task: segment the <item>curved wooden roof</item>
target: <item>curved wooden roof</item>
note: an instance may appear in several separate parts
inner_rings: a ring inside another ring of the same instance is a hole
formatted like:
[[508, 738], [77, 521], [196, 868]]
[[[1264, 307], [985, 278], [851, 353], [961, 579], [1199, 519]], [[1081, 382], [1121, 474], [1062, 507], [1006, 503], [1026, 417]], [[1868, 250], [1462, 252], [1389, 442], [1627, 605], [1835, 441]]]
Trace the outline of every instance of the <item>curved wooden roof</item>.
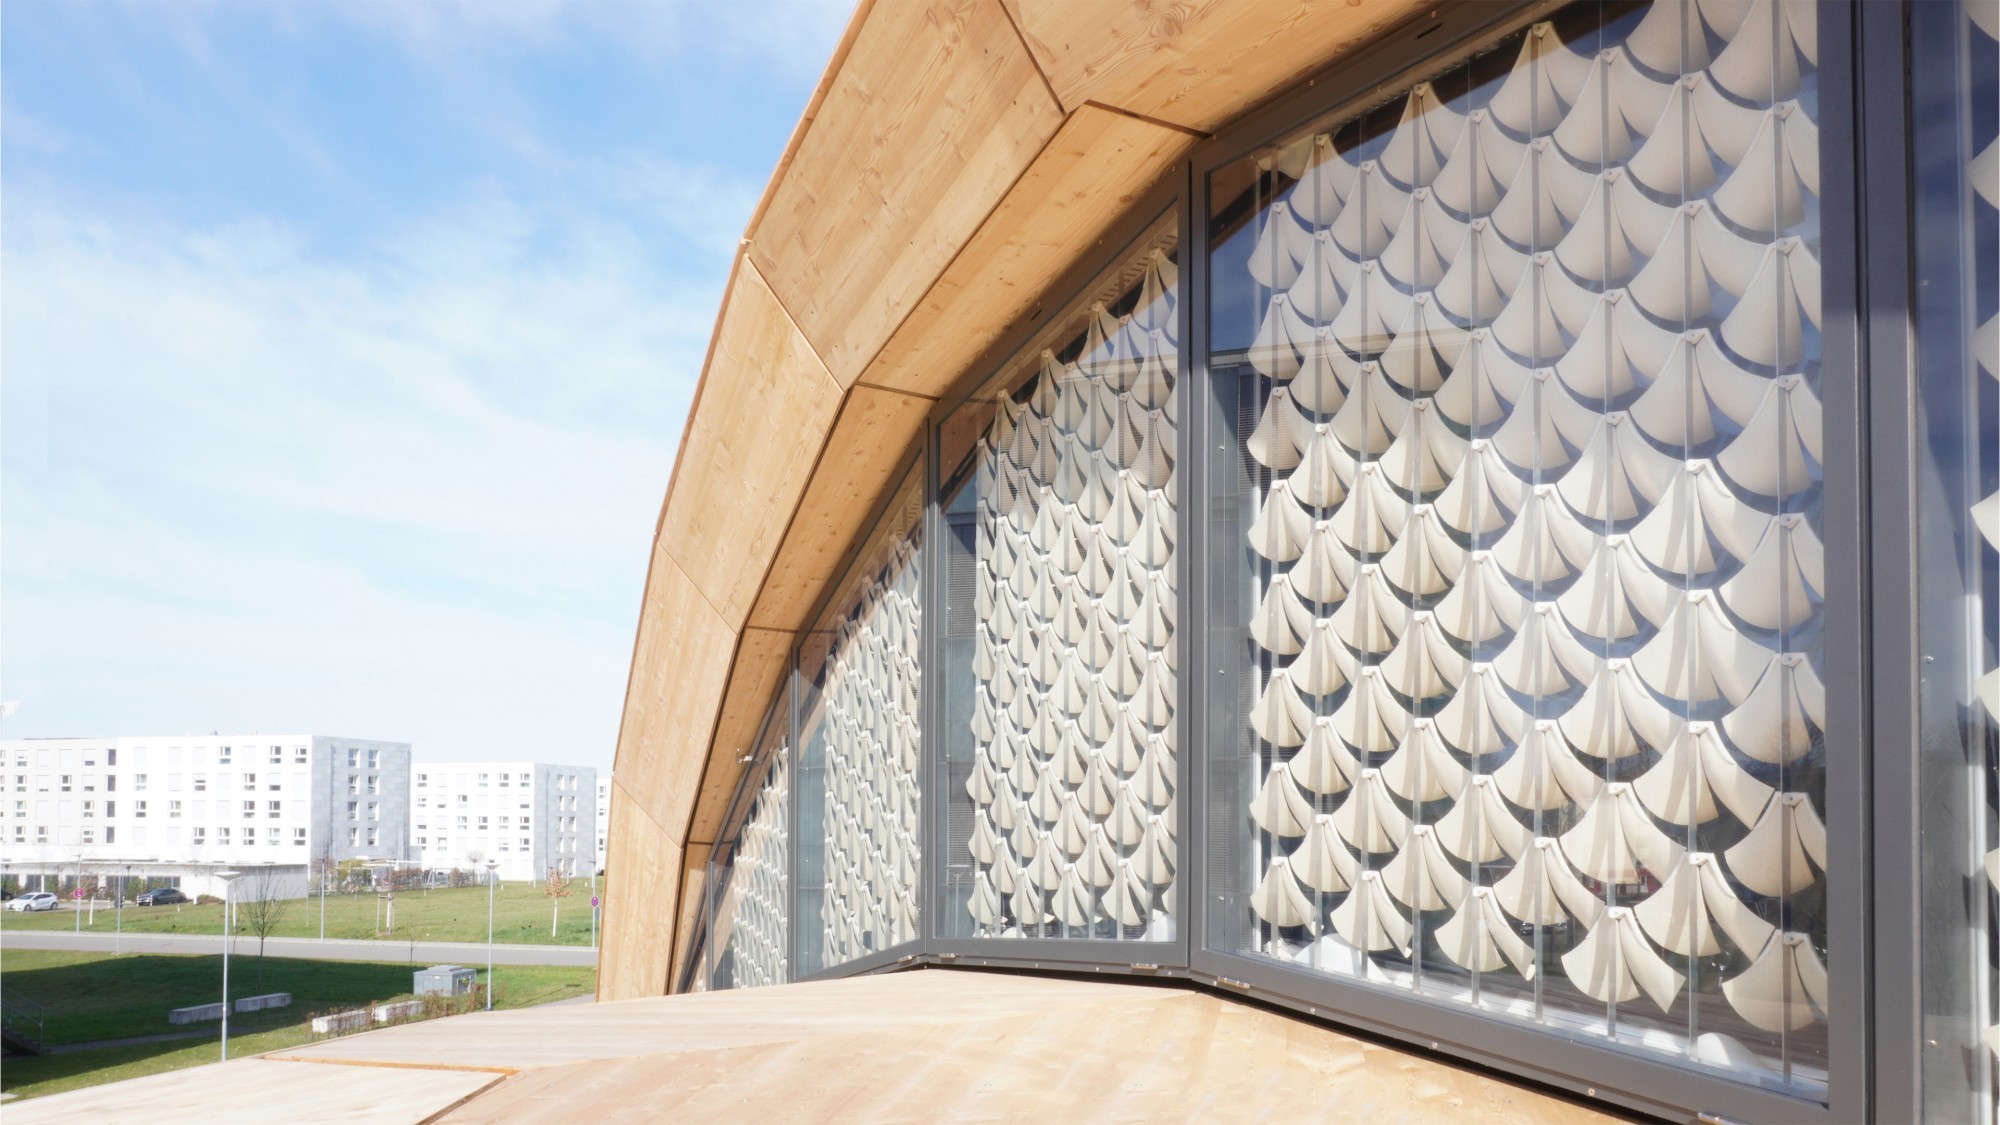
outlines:
[[1408, 0], [863, 0], [779, 163], [739, 248], [658, 525], [638, 628], [612, 788], [600, 997], [613, 999], [665, 992], [675, 943], [700, 899], [699, 876], [750, 744], [799, 632], [920, 437], [930, 409], [980, 355], [1036, 311], [1039, 298], [1201, 138], [1428, 5]]

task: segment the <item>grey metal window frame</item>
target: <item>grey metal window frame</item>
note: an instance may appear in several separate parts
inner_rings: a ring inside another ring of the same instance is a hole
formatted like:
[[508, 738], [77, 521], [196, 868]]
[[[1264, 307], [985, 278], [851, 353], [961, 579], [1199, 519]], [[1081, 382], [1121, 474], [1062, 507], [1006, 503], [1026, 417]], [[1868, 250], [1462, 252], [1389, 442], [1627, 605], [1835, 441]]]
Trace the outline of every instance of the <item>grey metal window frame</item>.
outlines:
[[[945, 421], [1170, 210], [1178, 209], [1181, 337], [1178, 384], [1189, 388], [1177, 440], [1183, 495], [1178, 514], [1177, 602], [1184, 669], [1209, 667], [1205, 597], [1213, 547], [1195, 526], [1205, 514], [1209, 440], [1206, 222], [1208, 174], [1317, 117], [1374, 104], [1564, 4], [1565, 0], [1507, 4], [1445, 0], [1196, 145], [1054, 284], [1033, 313], [991, 345], [931, 411], [924, 436], [897, 476], [923, 465], [921, 754], [922, 846], [919, 937], [813, 974], [796, 975], [802, 768], [791, 771], [788, 936], [795, 981], [845, 977], [931, 964], [1182, 978], [1225, 995], [1246, 997], [1639, 1112], [1683, 1119], [1829, 1122], [1920, 1119], [1919, 845], [1913, 758], [1916, 709], [1914, 419], [1911, 303], [1907, 5], [1925, 1], [1820, 0], [1819, 102], [1823, 160], [1823, 377], [1826, 526], [1855, 528], [1851, 549], [1827, 552], [1827, 601], [1853, 608], [1827, 622], [1828, 752], [1847, 765], [1827, 775], [1827, 820], [1855, 827], [1829, 836], [1830, 1005], [1828, 1090], [1822, 1102], [1680, 1066], [1671, 1056], [1568, 1037], [1449, 1003], [1206, 947], [1208, 894], [1199, 857], [1206, 854], [1207, 693], [1192, 673], [1179, 677], [1180, 912], [1174, 942], [942, 937], [945, 856], [935, 828], [949, 798], [943, 761], [945, 560], [940, 429]], [[771, 705], [785, 716], [795, 767], [802, 763], [802, 635]], [[704, 959], [692, 943], [678, 974], [685, 983]], [[864, 524], [864, 540], [887, 514], [887, 496]], [[750, 777], [747, 773], [729, 814], [739, 820]], [[814, 623], [828, 610], [838, 584], [813, 609]]]

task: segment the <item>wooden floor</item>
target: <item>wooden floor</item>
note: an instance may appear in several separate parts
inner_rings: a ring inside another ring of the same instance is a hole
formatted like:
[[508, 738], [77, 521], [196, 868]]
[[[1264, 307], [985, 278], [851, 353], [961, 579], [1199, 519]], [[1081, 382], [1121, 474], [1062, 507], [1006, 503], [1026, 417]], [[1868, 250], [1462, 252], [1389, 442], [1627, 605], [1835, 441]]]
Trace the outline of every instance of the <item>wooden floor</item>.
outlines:
[[1204, 1120], [1479, 1121], [1481, 1125], [1609, 1120], [1588, 1108], [1207, 993], [1152, 985], [1064, 981], [964, 971], [932, 970], [764, 989], [478, 1014], [373, 1032], [268, 1056], [59, 1095], [9, 1107], [7, 1125], [36, 1121], [204, 1120], [515, 1121], [1158, 1121]]

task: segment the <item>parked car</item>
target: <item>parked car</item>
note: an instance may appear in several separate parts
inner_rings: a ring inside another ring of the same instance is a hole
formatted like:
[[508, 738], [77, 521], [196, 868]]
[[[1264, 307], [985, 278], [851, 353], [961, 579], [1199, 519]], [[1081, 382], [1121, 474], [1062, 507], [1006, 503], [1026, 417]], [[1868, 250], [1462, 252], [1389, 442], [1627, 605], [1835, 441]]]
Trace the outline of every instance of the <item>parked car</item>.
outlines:
[[55, 894], [48, 892], [30, 892], [17, 897], [5, 903], [5, 909], [12, 911], [47, 911], [56, 909], [59, 900]]
[[135, 904], [141, 906], [180, 904], [189, 902], [188, 897], [178, 889], [170, 888], [162, 888], [139, 894], [134, 900]]

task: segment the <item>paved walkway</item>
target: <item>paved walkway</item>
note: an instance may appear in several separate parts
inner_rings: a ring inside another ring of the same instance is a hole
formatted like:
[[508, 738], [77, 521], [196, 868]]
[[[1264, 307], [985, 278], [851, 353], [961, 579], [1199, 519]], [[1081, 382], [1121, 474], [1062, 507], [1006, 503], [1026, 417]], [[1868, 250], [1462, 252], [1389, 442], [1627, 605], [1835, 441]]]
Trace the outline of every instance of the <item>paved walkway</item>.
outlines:
[[[298, 938], [269, 938], [267, 954], [274, 957], [329, 960], [485, 965], [489, 947], [483, 943], [381, 941]], [[120, 939], [114, 934], [49, 931], [0, 931], [0, 948], [107, 952], [120, 948]], [[588, 947], [497, 944], [491, 947], [494, 964], [589, 966], [597, 964], [597, 951]], [[123, 953], [213, 954], [222, 952], [222, 935], [152, 934], [126, 933], [122, 938]], [[230, 950], [235, 955], [256, 955], [259, 943], [253, 937], [237, 936]]]

